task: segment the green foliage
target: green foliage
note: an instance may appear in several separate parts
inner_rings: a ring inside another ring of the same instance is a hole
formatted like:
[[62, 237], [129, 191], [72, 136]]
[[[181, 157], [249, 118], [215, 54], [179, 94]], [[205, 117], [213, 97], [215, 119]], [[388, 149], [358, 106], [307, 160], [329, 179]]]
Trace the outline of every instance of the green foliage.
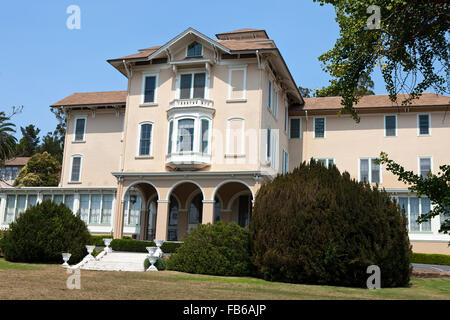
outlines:
[[61, 141], [59, 137], [54, 133], [48, 132], [43, 138], [42, 144], [37, 148], [37, 152], [41, 153], [46, 152], [47, 152], [51, 155], [60, 163], [62, 163], [63, 153], [63, 141]]
[[14, 156], [17, 139], [14, 137], [13, 133], [15, 133], [15, 125], [10, 122], [10, 116], [6, 116], [5, 112], [0, 112], [0, 164], [6, 160], [11, 158]]
[[412, 253], [411, 263], [431, 264], [440, 265], [450, 265], [450, 255], [438, 254], [432, 254], [416, 253]]
[[[130, 239], [126, 239], [125, 237], [122, 239], [114, 239], [111, 243], [111, 248], [115, 251], [141, 252], [148, 252], [146, 247], [152, 247], [156, 246], [154, 241], [146, 241]], [[172, 253], [176, 252], [177, 248], [181, 246], [181, 243], [177, 242], [164, 242], [162, 246], [161, 245], [161, 250], [165, 253]]]
[[3, 257], [4, 256], [2, 248], [3, 247], [2, 242], [3, 244], [3, 240], [7, 232], [6, 230], [0, 230], [0, 257]]
[[327, 168], [312, 159], [310, 164], [303, 163], [292, 172], [275, 178], [272, 182], [262, 186], [256, 196], [252, 219], [249, 226], [252, 249], [252, 259], [257, 271], [257, 275], [271, 281], [361, 287], [365, 287], [368, 276], [366, 272], [368, 265], [378, 265], [381, 269], [381, 287], [408, 286], [411, 272], [409, 261], [411, 253], [406, 224], [406, 218], [404, 214], [386, 192], [373, 188], [369, 185], [352, 180], [346, 171], [342, 175], [335, 166]]
[[[397, 93], [406, 92], [411, 94], [401, 102], [406, 105], [430, 87], [438, 93], [447, 93], [449, 86], [449, 49], [448, 38], [450, 6], [444, 1], [367, 0], [314, 0], [322, 5], [327, 4], [333, 5], [336, 13], [336, 19], [340, 29], [340, 36], [332, 49], [318, 57], [324, 65], [324, 70], [332, 76], [332, 85], [342, 96], [343, 112], [349, 112], [359, 123], [359, 118], [353, 106], [358, 102], [359, 98], [357, 90], [359, 80], [364, 73], [370, 76], [376, 67], [380, 68], [388, 92], [392, 101], [396, 103]], [[370, 5], [377, 5], [380, 9], [380, 28], [368, 29], [367, 23], [373, 12], [367, 13]]]
[[20, 187], [41, 186], [57, 186], [59, 182], [60, 173], [61, 167], [60, 163], [48, 153], [44, 152], [43, 154], [38, 153], [31, 157], [27, 164], [20, 172], [16, 180], [15, 181], [14, 186]]
[[37, 151], [39, 144], [40, 139], [39, 137], [40, 129], [35, 127], [35, 126], [31, 124], [26, 127], [21, 127], [20, 129], [22, 133], [22, 137], [19, 142], [19, 143], [16, 147], [16, 156], [25, 157], [30, 157], [34, 155]]
[[424, 195], [429, 198], [432, 203], [435, 204], [431, 211], [427, 214], [421, 215], [418, 220], [419, 223], [430, 221], [432, 217], [442, 215], [446, 218], [442, 224], [439, 231], [445, 234], [450, 233], [450, 165], [441, 165], [439, 168], [440, 170], [437, 175], [430, 173], [428, 177], [424, 178], [416, 174], [412, 171], [407, 171], [400, 165], [388, 158], [388, 154], [381, 152], [380, 157], [377, 161], [379, 163], [386, 164], [386, 170], [398, 176], [398, 180], [410, 185], [409, 190], [416, 193], [418, 197]]
[[20, 262], [55, 263], [62, 263], [62, 253], [67, 252], [71, 253], [70, 264], [78, 263], [87, 253], [85, 246], [89, 244], [90, 235], [86, 225], [79, 217], [77, 217], [63, 204], [58, 205], [47, 199], [41, 203], [31, 207], [23, 213], [13, 222], [9, 226], [10, 228], [2, 242], [2, 250], [4, 251], [5, 259], [9, 261]]
[[249, 240], [247, 231], [236, 224], [220, 221], [212, 225], [210, 224], [200, 224], [185, 236], [183, 245], [171, 256], [167, 262], [167, 269], [191, 273], [230, 276], [243, 276], [251, 273], [251, 266], [249, 248]]
[[[154, 265], [158, 270], [158, 271], [162, 271], [167, 269], [166, 262], [164, 259], [160, 258], [158, 258]], [[148, 259], [145, 259], [144, 264], [144, 269], [146, 270], [150, 267], [150, 263]]]

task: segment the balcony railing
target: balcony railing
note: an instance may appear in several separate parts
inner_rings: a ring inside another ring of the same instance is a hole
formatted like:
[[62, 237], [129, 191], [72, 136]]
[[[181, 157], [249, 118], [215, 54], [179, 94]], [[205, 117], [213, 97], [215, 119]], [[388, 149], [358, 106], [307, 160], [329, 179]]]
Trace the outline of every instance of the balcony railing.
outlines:
[[174, 168], [185, 170], [193, 170], [202, 168], [211, 164], [211, 155], [207, 154], [195, 152], [176, 152], [178, 153], [173, 153], [166, 155], [166, 165], [170, 167], [176, 169]]
[[212, 108], [213, 106], [213, 101], [211, 100], [200, 98], [195, 98], [191, 99], [176, 99], [171, 102], [170, 103], [170, 108], [180, 108], [199, 107]]

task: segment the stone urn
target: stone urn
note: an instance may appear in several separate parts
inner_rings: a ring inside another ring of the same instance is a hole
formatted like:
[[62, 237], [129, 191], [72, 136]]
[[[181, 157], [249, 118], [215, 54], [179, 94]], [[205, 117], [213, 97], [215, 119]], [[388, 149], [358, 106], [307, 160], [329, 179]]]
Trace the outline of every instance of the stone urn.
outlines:
[[95, 248], [95, 246], [93, 245], [86, 245], [87, 253], [88, 251], [88, 256], [91, 260], [94, 259], [95, 259], [92, 254]]
[[103, 241], [106, 247], [105, 249], [104, 249], [106, 253], [108, 253], [112, 252], [112, 247], [111, 249], [110, 245], [113, 239], [111, 238], [103, 238]]
[[62, 257], [64, 262], [62, 265], [62, 266], [66, 267], [70, 267], [69, 266], [68, 262], [71, 256], [71, 254], [69, 253], [62, 253]]
[[165, 240], [156, 240], [154, 241], [157, 247], [156, 252], [155, 254], [159, 257], [162, 257], [163, 253], [163, 252], [160, 247], [163, 245], [164, 241]]
[[155, 253], [157, 249], [157, 247], [146, 247], [147, 250], [150, 256], [155, 256]]
[[148, 257], [149, 263], [150, 261], [150, 267], [145, 271], [158, 271], [158, 270], [154, 265], [155, 262], [156, 264], [157, 258], [157, 257], [151, 254]]

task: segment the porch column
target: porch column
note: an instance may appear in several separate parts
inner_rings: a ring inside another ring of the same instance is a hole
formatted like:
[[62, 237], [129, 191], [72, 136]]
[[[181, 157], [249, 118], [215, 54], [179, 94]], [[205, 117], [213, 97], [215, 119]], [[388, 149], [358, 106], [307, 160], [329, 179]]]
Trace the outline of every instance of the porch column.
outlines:
[[168, 226], [169, 200], [158, 200], [157, 212], [156, 231], [155, 240], [162, 240], [167, 241]]
[[206, 224], [209, 223], [214, 224], [214, 207], [215, 201], [213, 200], [203, 200], [202, 220], [202, 224]]
[[123, 207], [124, 209], [124, 204], [122, 200], [123, 188], [123, 181], [121, 178], [118, 182], [117, 194], [116, 195], [115, 208], [114, 213], [115, 211], [114, 224], [113, 235], [114, 239], [121, 239], [123, 236], [123, 224], [124, 212]]
[[148, 224], [148, 210], [141, 210], [140, 221], [140, 227], [139, 240], [144, 240], [148, 231], [147, 232]]

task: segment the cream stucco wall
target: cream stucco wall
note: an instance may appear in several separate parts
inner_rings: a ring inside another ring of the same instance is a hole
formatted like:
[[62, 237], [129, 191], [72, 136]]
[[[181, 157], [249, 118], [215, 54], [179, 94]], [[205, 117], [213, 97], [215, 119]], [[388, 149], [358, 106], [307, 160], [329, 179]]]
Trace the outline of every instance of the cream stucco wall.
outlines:
[[[314, 116], [302, 117], [302, 139], [289, 139], [289, 145], [291, 161], [290, 166], [291, 170], [303, 161], [312, 158], [334, 158], [336, 166], [342, 171], [348, 171], [354, 179], [358, 179], [359, 158], [379, 157], [381, 151], [386, 152], [390, 158], [401, 164], [408, 170], [412, 170], [417, 173], [419, 164], [418, 157], [432, 157], [432, 163], [433, 173], [437, 173], [439, 166], [448, 162], [450, 155], [450, 118], [443, 112], [429, 112], [431, 116], [431, 136], [418, 136], [417, 121], [417, 113], [397, 113], [397, 137], [385, 137], [384, 126], [384, 114], [362, 114], [360, 123], [356, 123], [350, 116], [326, 116], [326, 131], [325, 138], [314, 138], [313, 126]], [[380, 186], [389, 189], [407, 189], [406, 185], [398, 181], [394, 175], [387, 171], [382, 167], [382, 182]]]

